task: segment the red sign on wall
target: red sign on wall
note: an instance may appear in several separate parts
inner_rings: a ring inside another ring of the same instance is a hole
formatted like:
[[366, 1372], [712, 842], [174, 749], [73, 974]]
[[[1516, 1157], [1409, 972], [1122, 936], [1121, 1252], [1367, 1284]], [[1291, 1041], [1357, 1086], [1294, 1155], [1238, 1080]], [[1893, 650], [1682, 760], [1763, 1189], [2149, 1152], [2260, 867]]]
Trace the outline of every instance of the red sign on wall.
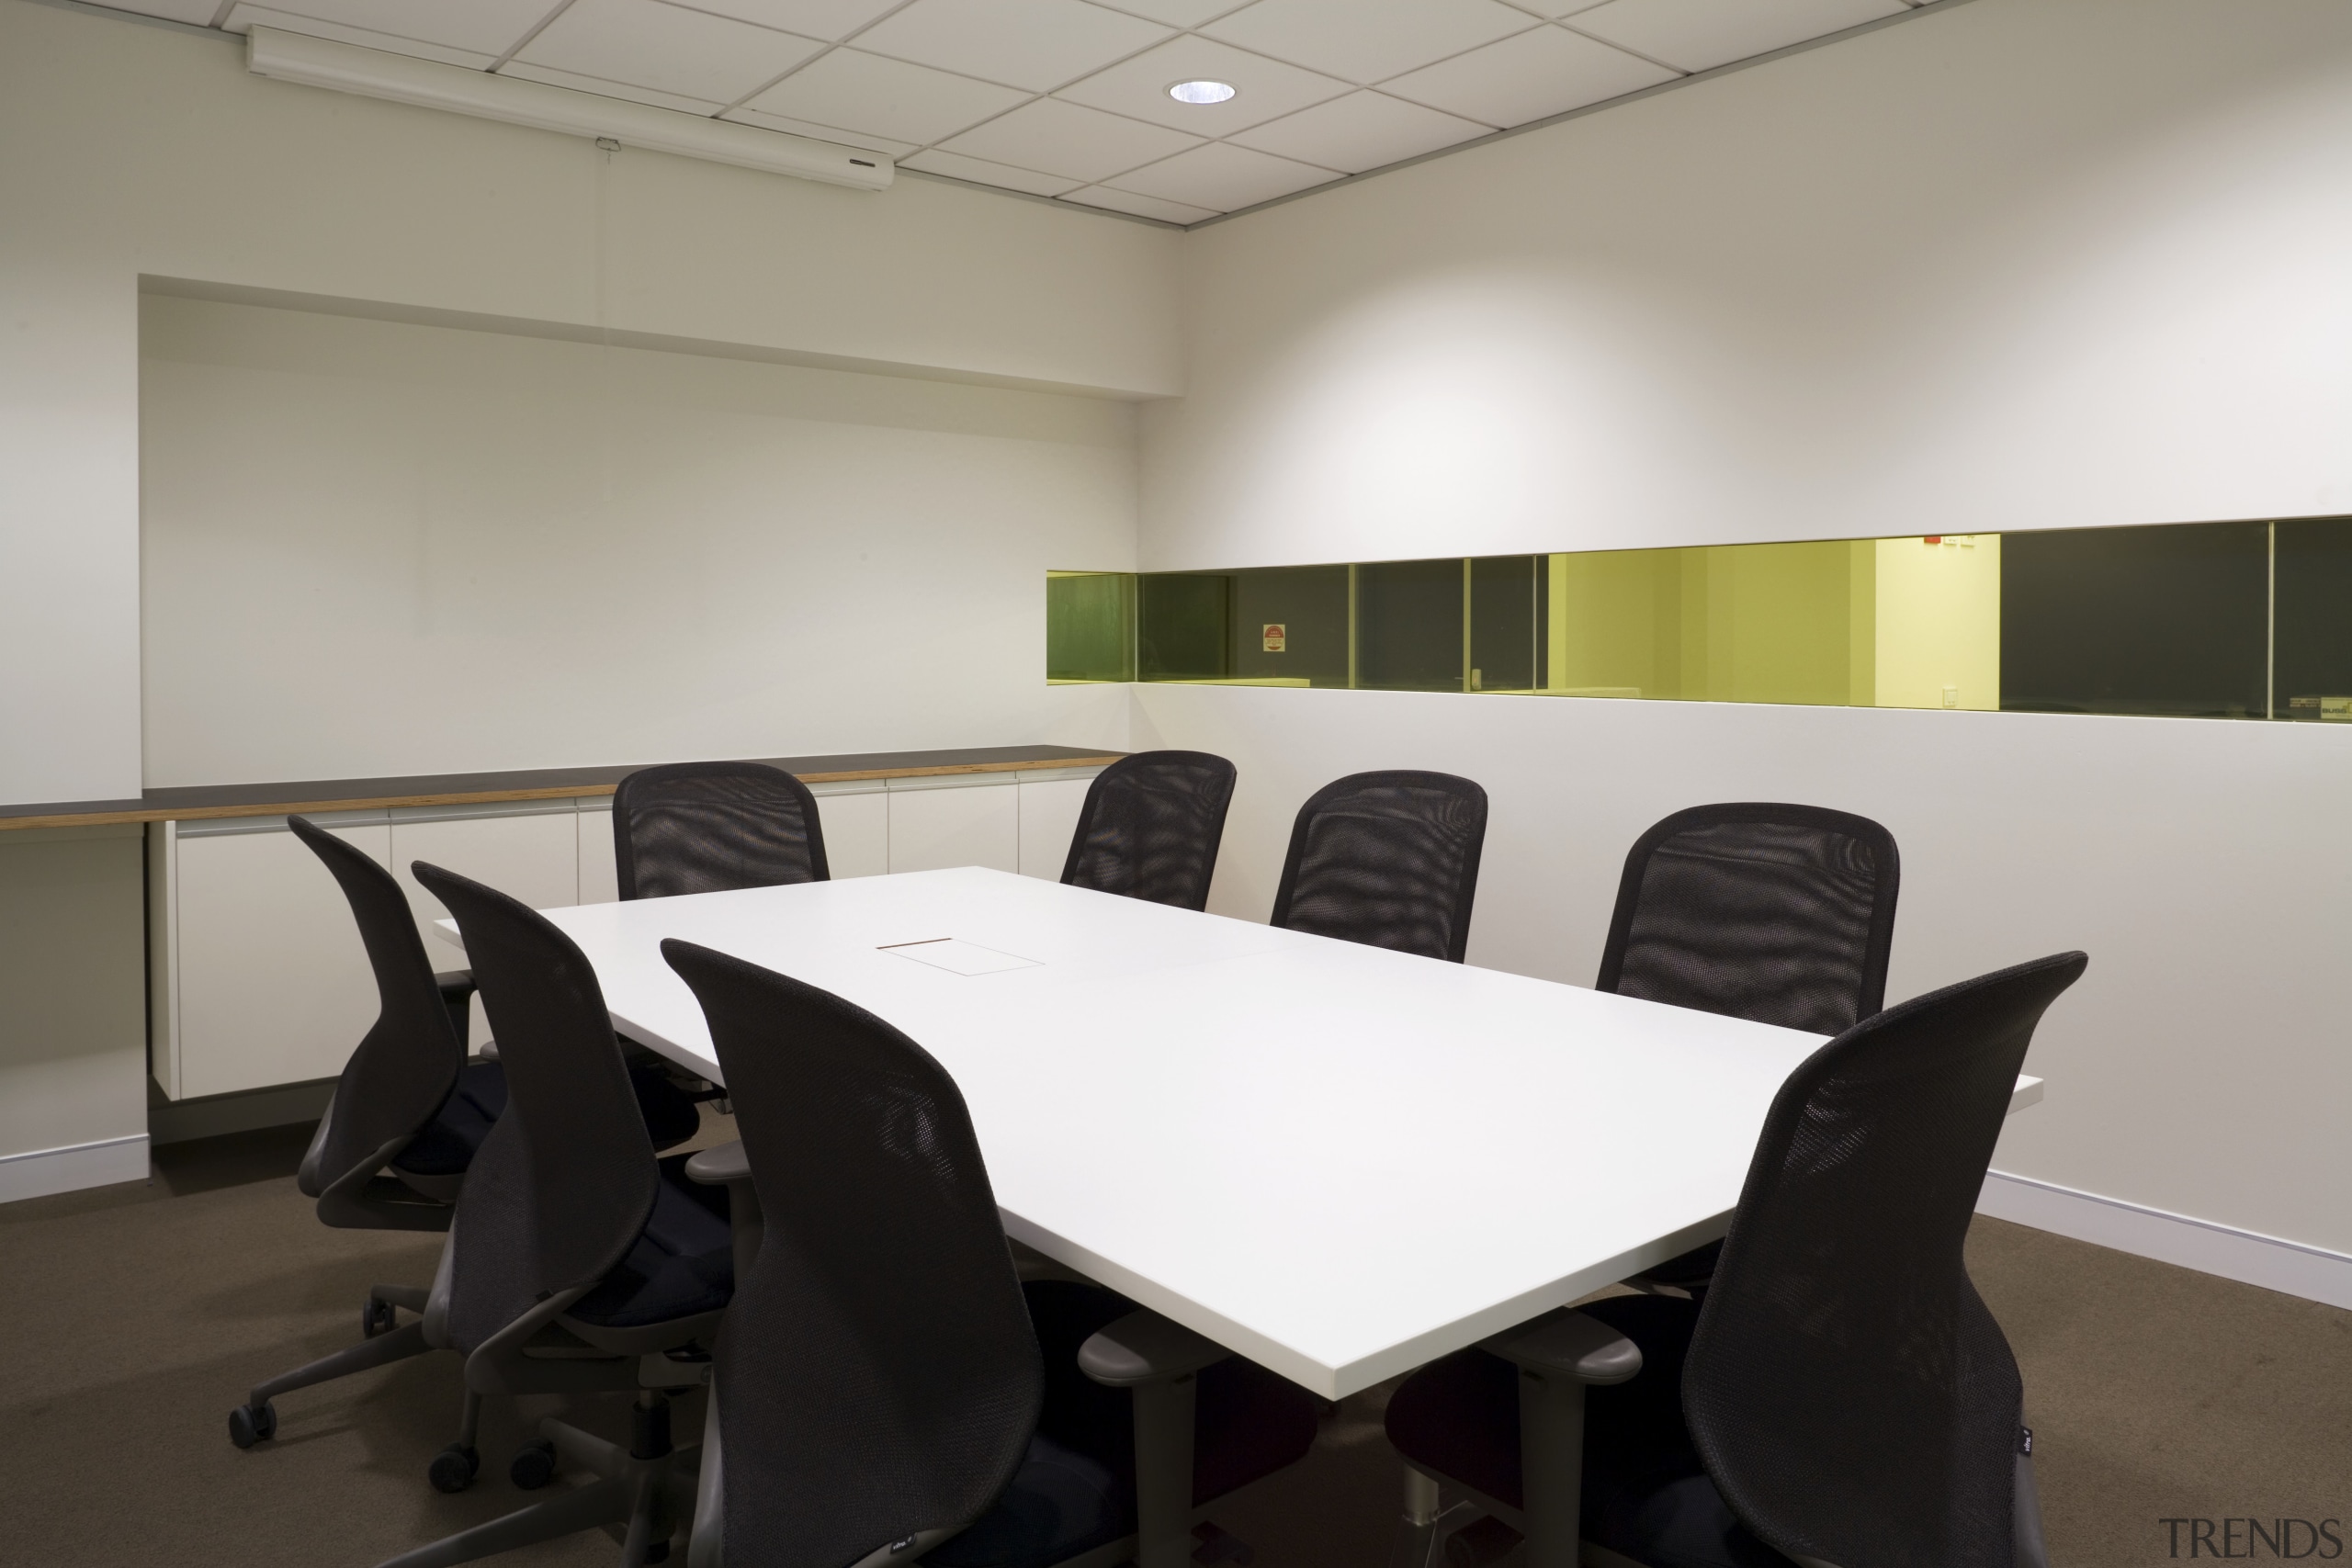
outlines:
[[1286, 625], [1280, 623], [1263, 623], [1261, 633], [1263, 652], [1278, 653], [1284, 651], [1286, 647]]

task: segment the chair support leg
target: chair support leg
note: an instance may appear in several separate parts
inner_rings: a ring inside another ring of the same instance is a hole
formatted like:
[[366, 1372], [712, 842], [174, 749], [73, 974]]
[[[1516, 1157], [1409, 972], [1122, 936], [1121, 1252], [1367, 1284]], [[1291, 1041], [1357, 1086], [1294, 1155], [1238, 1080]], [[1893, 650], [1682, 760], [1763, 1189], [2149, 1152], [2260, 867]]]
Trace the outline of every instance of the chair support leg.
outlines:
[[648, 1468], [634, 1476], [628, 1530], [623, 1545], [622, 1568], [646, 1568], [657, 1542], [666, 1551], [672, 1529], [664, 1504], [662, 1476]]
[[474, 1448], [478, 1436], [484, 1396], [469, 1388], [464, 1394], [459, 1435], [457, 1439], [457, 1445], [469, 1449]]
[[1519, 1382], [1522, 1481], [1526, 1526], [1526, 1568], [1577, 1568], [1585, 1383], [1571, 1375], [1545, 1377], [1522, 1368]]
[[413, 1323], [330, 1355], [254, 1386], [247, 1403], [256, 1408], [266, 1404], [279, 1393], [322, 1382], [420, 1354], [432, 1348], [425, 1341], [422, 1325]]
[[449, 1568], [535, 1543], [560, 1539], [580, 1531], [628, 1518], [635, 1487], [627, 1481], [599, 1481], [553, 1499], [503, 1517], [386, 1561], [379, 1568]]
[[1193, 1545], [1191, 1531], [1192, 1490], [1197, 1384], [1194, 1375], [1137, 1384], [1132, 1389], [1138, 1520], [1136, 1568], [1190, 1568]]
[[429, 1297], [428, 1288], [382, 1285], [371, 1287], [369, 1294], [372, 1299], [421, 1314], [425, 1309]]
[[550, 1416], [539, 1424], [540, 1436], [555, 1446], [560, 1462], [589, 1470], [605, 1479], [613, 1479], [627, 1473], [629, 1456], [626, 1449]]

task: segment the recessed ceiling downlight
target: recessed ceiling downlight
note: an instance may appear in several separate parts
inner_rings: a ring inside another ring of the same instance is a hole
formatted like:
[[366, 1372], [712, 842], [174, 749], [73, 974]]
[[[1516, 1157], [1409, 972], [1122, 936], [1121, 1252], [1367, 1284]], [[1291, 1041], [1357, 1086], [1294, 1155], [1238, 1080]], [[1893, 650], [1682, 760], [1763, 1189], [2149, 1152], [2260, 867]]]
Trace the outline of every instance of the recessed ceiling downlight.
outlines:
[[1192, 80], [1172, 84], [1167, 90], [1170, 96], [1179, 102], [1193, 105], [1210, 105], [1226, 102], [1236, 96], [1237, 89], [1229, 84], [1212, 80]]

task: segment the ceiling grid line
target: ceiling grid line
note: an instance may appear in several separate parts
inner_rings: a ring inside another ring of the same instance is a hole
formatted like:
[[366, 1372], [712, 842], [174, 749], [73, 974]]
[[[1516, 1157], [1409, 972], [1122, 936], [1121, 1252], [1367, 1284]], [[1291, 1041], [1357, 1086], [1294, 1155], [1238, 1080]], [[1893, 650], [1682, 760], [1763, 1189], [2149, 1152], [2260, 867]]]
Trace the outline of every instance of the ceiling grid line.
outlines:
[[[257, 22], [617, 97], [732, 122], [866, 146], [917, 174], [1186, 228], [1320, 190], [1962, 2], [1958, 0], [560, 0], [547, 8], [495, 0], [112, 0], [107, 9], [238, 32]], [[1197, 113], [1161, 101], [1167, 73], [1232, 80], [1238, 93]], [[1164, 55], [1166, 73], [1138, 64]]]

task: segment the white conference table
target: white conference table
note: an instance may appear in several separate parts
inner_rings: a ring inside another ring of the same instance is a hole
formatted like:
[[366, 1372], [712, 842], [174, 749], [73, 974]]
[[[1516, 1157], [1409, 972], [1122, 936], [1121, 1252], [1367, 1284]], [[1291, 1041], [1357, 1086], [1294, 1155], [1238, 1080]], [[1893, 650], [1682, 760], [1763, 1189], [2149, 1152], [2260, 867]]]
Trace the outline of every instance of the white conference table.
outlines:
[[[700, 1008], [658, 952], [663, 938], [683, 938], [797, 976], [885, 1017], [942, 1061], [967, 1099], [1009, 1235], [1303, 1385], [1335, 1400], [1460, 1348], [1723, 1235], [1774, 1091], [1823, 1037], [1064, 886], [1002, 872], [967, 868], [543, 910], [592, 960], [617, 1028], [702, 1077], [720, 1077]], [[2039, 1098], [2040, 1080], [2026, 1078], [2011, 1109]]]

